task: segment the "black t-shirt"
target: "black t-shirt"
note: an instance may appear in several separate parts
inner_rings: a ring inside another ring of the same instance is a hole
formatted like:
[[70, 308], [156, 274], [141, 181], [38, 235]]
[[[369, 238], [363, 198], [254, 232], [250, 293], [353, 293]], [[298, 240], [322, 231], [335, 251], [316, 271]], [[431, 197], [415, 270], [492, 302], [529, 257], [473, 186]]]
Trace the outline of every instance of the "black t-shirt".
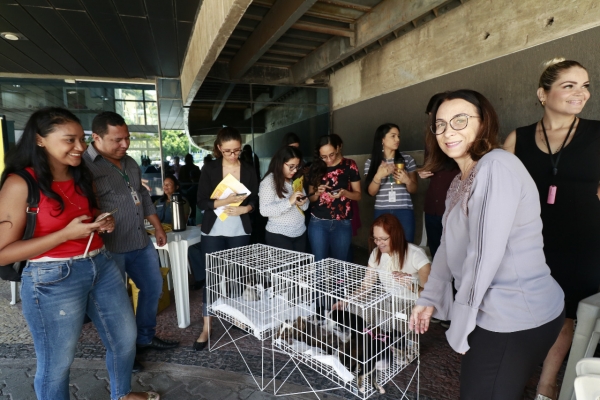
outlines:
[[[352, 219], [352, 213], [351, 200], [343, 196], [337, 199], [333, 198], [329, 192], [324, 192], [312, 205], [312, 215], [321, 219], [333, 219], [337, 220]], [[330, 190], [345, 189], [352, 192], [351, 182], [357, 182], [361, 179], [357, 165], [355, 161], [343, 157], [339, 164], [335, 166], [327, 168], [327, 172], [321, 179], [320, 184], [331, 186]]]

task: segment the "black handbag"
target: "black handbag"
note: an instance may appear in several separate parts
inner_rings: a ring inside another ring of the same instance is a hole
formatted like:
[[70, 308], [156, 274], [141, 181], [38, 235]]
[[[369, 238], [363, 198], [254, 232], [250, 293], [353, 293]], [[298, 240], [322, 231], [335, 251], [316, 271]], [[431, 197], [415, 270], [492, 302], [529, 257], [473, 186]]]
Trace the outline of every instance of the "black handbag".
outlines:
[[[18, 175], [24, 179], [28, 187], [28, 191], [26, 215], [26, 226], [22, 240], [27, 240], [33, 237], [34, 229], [35, 231], [39, 203], [40, 199], [40, 191], [37, 182], [27, 171], [22, 170], [20, 171], [15, 171], [14, 174]], [[0, 266], [0, 279], [9, 281], [20, 282], [22, 272], [26, 264], [26, 260], [22, 261], [18, 261], [12, 264]]]

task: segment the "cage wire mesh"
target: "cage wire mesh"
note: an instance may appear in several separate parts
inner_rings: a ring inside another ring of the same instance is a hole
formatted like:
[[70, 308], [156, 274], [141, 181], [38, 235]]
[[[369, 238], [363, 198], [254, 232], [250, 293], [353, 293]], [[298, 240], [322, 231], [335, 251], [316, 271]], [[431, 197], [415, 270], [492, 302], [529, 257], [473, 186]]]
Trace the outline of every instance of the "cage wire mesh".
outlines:
[[[206, 287], [208, 311], [219, 320], [226, 332], [214, 341], [209, 338], [209, 350], [213, 351], [231, 343], [235, 346], [260, 390], [264, 390], [276, 375], [275, 368], [271, 369], [270, 365], [274, 363], [270, 339], [273, 331], [273, 314], [275, 307], [279, 304], [278, 309], [290, 318], [299, 317], [304, 310], [299, 307], [291, 306], [286, 311], [282, 310], [290, 303], [280, 296], [274, 294], [272, 284], [272, 274], [306, 266], [314, 262], [314, 255], [291, 251], [260, 244], [255, 244], [212, 253], [206, 255], [207, 283]], [[259, 368], [250, 365], [244, 355], [249, 351], [235, 343], [246, 336], [252, 336], [260, 341], [261, 362]], [[233, 325], [246, 332], [244, 336], [234, 338], [230, 333]]]
[[[410, 313], [418, 296], [418, 279], [410, 276], [394, 278], [391, 272], [369, 268], [333, 259], [326, 259], [315, 263], [291, 269], [278, 271], [273, 274], [273, 295], [284, 300], [275, 304], [273, 323], [277, 328], [273, 341], [273, 350], [282, 352], [327, 378], [338, 388], [344, 388], [358, 397], [365, 399], [376, 393], [385, 393], [383, 386], [414, 361], [415, 365], [407, 381], [406, 387], [402, 388], [392, 381], [401, 393], [401, 398], [408, 398], [408, 391], [411, 386], [418, 396], [418, 386], [419, 340], [418, 335], [408, 329]], [[295, 317], [290, 318], [289, 308], [298, 310]]]

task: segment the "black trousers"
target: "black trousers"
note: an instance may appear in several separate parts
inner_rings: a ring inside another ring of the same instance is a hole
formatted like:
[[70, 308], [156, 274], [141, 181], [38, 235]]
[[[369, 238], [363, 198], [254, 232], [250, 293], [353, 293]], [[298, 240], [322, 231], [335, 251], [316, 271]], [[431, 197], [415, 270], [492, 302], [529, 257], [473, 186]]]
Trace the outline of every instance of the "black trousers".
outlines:
[[307, 233], [306, 231], [301, 235], [297, 237], [289, 237], [284, 235], [272, 233], [267, 230], [265, 234], [266, 243], [267, 245], [287, 250], [302, 252], [306, 252], [307, 240]]
[[565, 315], [564, 309], [559, 317], [539, 327], [522, 331], [507, 333], [500, 333], [488, 331], [477, 326], [468, 338], [470, 348], [461, 361], [460, 391], [460, 400], [522, 400], [524, 389], [535, 368], [542, 363], [557, 338], [564, 323]]

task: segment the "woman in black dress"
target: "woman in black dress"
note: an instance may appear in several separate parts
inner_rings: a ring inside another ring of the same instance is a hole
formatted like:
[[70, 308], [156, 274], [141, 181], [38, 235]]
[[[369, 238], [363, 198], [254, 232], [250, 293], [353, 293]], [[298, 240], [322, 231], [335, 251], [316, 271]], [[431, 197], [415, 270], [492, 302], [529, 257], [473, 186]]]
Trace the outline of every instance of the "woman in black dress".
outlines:
[[598, 292], [600, 284], [600, 269], [597, 264], [600, 257], [600, 202], [599, 198], [600, 166], [600, 121], [582, 119], [577, 117], [590, 97], [588, 72], [582, 65], [575, 61], [556, 59], [549, 62], [540, 78], [537, 96], [544, 109], [542, 120], [532, 125], [516, 129], [507, 137], [504, 147], [521, 159], [536, 183], [540, 196], [545, 256], [552, 273], [565, 292], [566, 320], [558, 339], [546, 357], [540, 379], [536, 400], [556, 399], [557, 395], [556, 376], [572, 342], [574, 321], [579, 301]]

